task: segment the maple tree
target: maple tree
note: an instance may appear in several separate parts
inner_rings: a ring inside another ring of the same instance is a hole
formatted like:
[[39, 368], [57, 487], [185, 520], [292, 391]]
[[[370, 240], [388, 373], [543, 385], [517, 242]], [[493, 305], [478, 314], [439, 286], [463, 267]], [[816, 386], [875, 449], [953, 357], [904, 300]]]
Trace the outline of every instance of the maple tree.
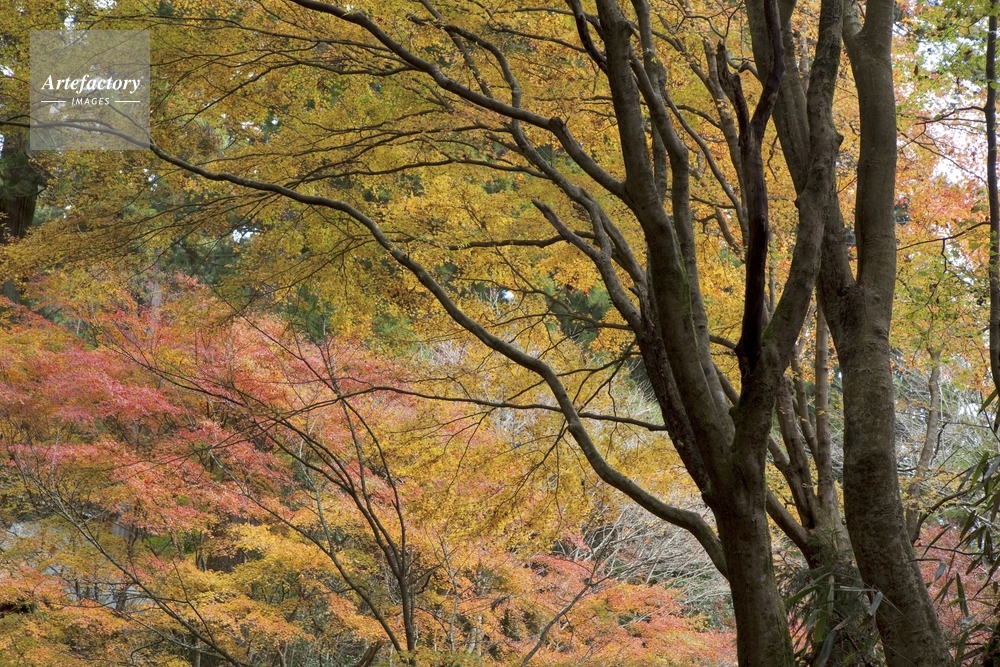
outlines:
[[[51, 173], [89, 181], [88, 200], [5, 254], [8, 267], [32, 267], [54, 246], [116, 251], [139, 240], [183, 249], [188, 267], [212, 255], [229, 265], [204, 273], [231, 302], [283, 308], [316, 339], [354, 335], [369, 322], [381, 345], [412, 354], [436, 348], [437, 359], [413, 371], [435, 381], [412, 387], [386, 380], [384, 389], [453, 406], [474, 406], [532, 442], [554, 442], [541, 459], [583, 457], [591, 472], [658, 518], [688, 530], [730, 582], [741, 665], [788, 665], [795, 659], [785, 600], [774, 573], [772, 524], [798, 550], [810, 573], [806, 592], [822, 611], [806, 631], [802, 659], [841, 665], [870, 658], [874, 614], [886, 663], [940, 665], [951, 659], [912, 547], [929, 498], [942, 377], [981, 381], [954, 368], [983, 361], [975, 332], [943, 344], [943, 331], [975, 331], [979, 316], [959, 296], [973, 281], [969, 262], [988, 263], [990, 255], [963, 240], [938, 250], [921, 245], [928, 230], [950, 234], [941, 217], [960, 223], [973, 198], [935, 176], [934, 161], [918, 151], [902, 150], [898, 179], [895, 86], [915, 86], [902, 115], [940, 90], [893, 71], [894, 24], [910, 30], [928, 17], [916, 8], [872, 0], [863, 9], [837, 2], [694, 6], [685, 3], [447, 4], [343, 6], [300, 0], [269, 3], [162, 2], [154, 13], [137, 3], [79, 11], [80, 25], [151, 28], [159, 89], [152, 155], [134, 156], [126, 170], [103, 158], [54, 160]], [[904, 504], [897, 470], [895, 400], [900, 357], [890, 346], [890, 323], [893, 342], [913, 352], [907, 364], [928, 370], [929, 413]], [[712, 517], [678, 503], [657, 485], [648, 461], [679, 458]], [[420, 581], [396, 568], [400, 626], [381, 625], [395, 651], [416, 651], [418, 619], [406, 590]], [[298, 430], [263, 405], [239, 403], [229, 406], [249, 418]], [[374, 540], [387, 560], [397, 559], [404, 519]], [[642, 430], [644, 455], [629, 455], [629, 444]], [[637, 388], [650, 391], [656, 403], [630, 400]], [[843, 408], [843, 424], [831, 424], [831, 410]], [[243, 392], [215, 378], [218, 392]], [[852, 71], [840, 68], [845, 47]], [[164, 252], [155, 262], [182, 261]], [[843, 221], [853, 207], [853, 232]]]
[[[322, 3], [302, 2], [301, 6], [360, 29], [359, 39], [398, 64], [370, 65], [348, 45], [332, 58], [357, 64], [361, 71], [407, 82], [412, 71], [425, 74], [446, 93], [454, 94], [467, 111], [509, 118], [499, 137], [488, 120], [472, 121], [471, 132], [483, 126], [489, 141], [521, 156], [533, 177], [553, 184], [586, 215], [595, 244], [571, 230], [552, 206], [535, 196], [534, 205], [565, 242], [589, 259], [621, 321], [633, 333], [673, 443], [715, 515], [719, 537], [700, 519], [663, 503], [606, 463], [586, 429], [563, 381], [549, 363], [489, 330], [462, 309], [416, 257], [390, 238], [376, 221], [350, 203], [260, 179], [216, 173], [153, 148], [158, 157], [201, 176], [282, 195], [294, 201], [345, 213], [364, 226], [384, 249], [437, 299], [452, 319], [492, 349], [538, 375], [553, 393], [571, 434], [599, 475], [655, 514], [692, 530], [729, 578], [738, 627], [741, 659], [745, 664], [787, 664], [793, 659], [783, 603], [774, 581], [765, 508], [764, 467], [773, 403], [811, 297], [821, 237], [835, 186], [834, 157], [838, 142], [831, 115], [834, 83], [840, 58], [842, 9], [837, 2], [822, 6], [816, 58], [811, 65], [811, 117], [790, 119], [778, 85], [794, 85], [796, 78], [782, 75], [783, 49], [777, 5], [751, 5], [749, 17], [761, 68], [776, 53], [753, 117], [723, 50], [703, 80], [709, 93], [724, 92], [734, 106], [733, 113], [714, 95], [738, 152], [733, 162], [741, 198], [732, 197], [745, 244], [746, 280], [739, 340], [734, 349], [740, 362], [741, 393], [731, 414], [724, 383], [709, 353], [708, 319], [701, 294], [692, 227], [688, 150], [677, 133], [665, 70], [657, 59], [649, 6], [635, 5], [642, 58], [633, 51], [629, 21], [616, 3], [598, 3], [594, 24], [605, 50], [595, 47], [583, 8], [572, 10], [577, 21], [561, 20], [562, 30], [575, 31], [585, 53], [601, 73], [613, 104], [618, 137], [604, 135], [608, 168], [625, 171], [621, 181], [587, 153], [560, 116], [523, 109], [525, 86], [498, 45], [464, 26], [448, 23], [436, 9], [428, 6], [429, 18], [410, 21], [454, 43], [455, 65], [473, 74], [472, 87], [423, 58], [381, 29], [382, 18]], [[944, 645], [926, 592], [910, 562], [913, 556], [903, 528], [891, 439], [869, 443], [865, 418], [884, 425], [893, 402], [885, 387], [868, 382], [857, 390], [878, 393], [847, 404], [849, 432], [863, 436], [846, 448], [845, 468], [858, 471], [857, 495], [867, 518], [899, 515], [898, 527], [861, 523], [852, 541], [863, 574], [901, 608], [923, 610], [924, 621], [906, 624], [917, 633], [897, 635], [892, 611], [879, 616], [888, 653], [903, 659], [942, 660]], [[765, 313], [765, 281], [769, 218], [761, 149], [766, 122], [775, 103], [779, 111], [778, 131], [788, 145], [787, 122], [809, 123], [811, 135], [798, 134], [798, 164], [788, 160], [798, 191], [799, 225], [787, 284], [771, 313]], [[872, 121], [893, 124], [892, 88], [860, 81], [859, 94], [882, 95], [875, 107], [862, 105], [861, 168], [879, 165], [867, 153], [895, 156], [893, 133], [882, 127], [872, 133]], [[890, 68], [891, 14], [869, 9], [866, 34], [882, 30], [873, 44], [854, 36], [861, 26], [847, 21], [853, 59], [870, 58], [865, 74]], [[550, 133], [564, 156], [603, 191], [597, 196], [541, 155], [524, 125]], [[326, 158], [300, 172], [303, 185], [354, 175], [352, 152], [367, 150], [348, 143], [326, 151], [345, 154], [338, 162]], [[825, 310], [840, 348], [861, 333], [840, 327], [851, 307], [834, 296], [844, 291], [828, 282]], [[629, 211], [646, 251], [646, 269], [602, 202], [609, 196]], [[892, 178], [874, 173], [858, 179], [863, 189], [881, 182], [883, 190], [859, 193], [859, 237], [865, 227], [865, 206], [893, 201]], [[848, 382], [879, 365], [888, 379], [888, 358], [853, 357], [838, 348]], [[863, 565], [896, 529], [896, 569], [873, 571]], [[389, 94], [405, 92], [405, 82], [398, 90], [381, 83], [374, 89], [382, 99], [376, 114], [392, 119], [395, 110]], [[891, 295], [894, 261], [861, 263], [875, 270]], [[488, 160], [445, 152], [445, 160], [477, 166]], [[389, 212], [402, 202], [409, 217], [419, 213], [396, 196], [387, 202]], [[392, 129], [407, 137], [409, 120], [404, 112]], [[417, 151], [408, 166], [426, 169], [430, 160]], [[510, 104], [493, 93], [497, 85], [509, 89]], [[486, 73], [477, 56], [496, 66], [495, 76]], [[887, 325], [864, 329], [877, 340]], [[831, 253], [844, 246], [839, 238], [825, 244]], [[647, 144], [643, 105], [647, 108], [651, 146]], [[391, 162], [407, 164], [405, 156], [393, 151]], [[722, 188], [734, 190], [716, 168]], [[627, 278], [639, 301], [621, 284]], [[892, 171], [894, 159], [878, 166]], [[841, 269], [838, 281], [853, 280]], [[378, 178], [380, 169], [361, 169]], [[530, 283], [516, 292], [532, 293]], [[879, 404], [879, 415], [866, 411]]]
[[[62, 327], [20, 308], [8, 309], [3, 329], [2, 429], [6, 445], [5, 496], [21, 497], [18, 526], [5, 537], [3, 598], [6, 623], [0, 635], [11, 664], [81, 664], [142, 656], [159, 664], [291, 665], [375, 663], [393, 653], [405, 662], [457, 664], [467, 657], [479, 664], [578, 664], [589, 659], [643, 665], [650, 654], [672, 655], [668, 664], [716, 664], [730, 651], [728, 634], [710, 631], [697, 616], [684, 615], [676, 593], [649, 582], [661, 568], [679, 566], [654, 548], [663, 537], [607, 500], [555, 510], [532, 475], [547, 464], [506, 448], [501, 433], [473, 413], [442, 422], [439, 408], [376, 388], [402, 370], [369, 355], [350, 340], [309, 343], [279, 320], [265, 317], [231, 319], [228, 309], [188, 281], [164, 286], [161, 302], [140, 307], [122, 282], [90, 276], [103, 294], [70, 277], [54, 276], [31, 294], [62, 314]], [[90, 331], [90, 345], [74, 333], [82, 324]]]

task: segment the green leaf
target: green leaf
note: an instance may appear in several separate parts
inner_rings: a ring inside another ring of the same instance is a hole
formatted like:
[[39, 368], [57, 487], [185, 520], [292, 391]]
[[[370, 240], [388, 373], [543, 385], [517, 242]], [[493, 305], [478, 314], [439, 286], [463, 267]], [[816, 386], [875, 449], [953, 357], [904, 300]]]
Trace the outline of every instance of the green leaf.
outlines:
[[824, 642], [816, 663], [815, 662], [816, 667], [824, 667], [832, 652], [834, 638], [837, 630], [832, 630], [827, 636]]
[[971, 616], [970, 615], [964, 588], [960, 574], [956, 574], [957, 592], [960, 606], [965, 617]]
[[994, 388], [990, 395], [986, 398], [981, 407], [979, 412], [984, 412], [991, 403], [997, 398], [998, 392], [996, 388]]
[[874, 616], [878, 608], [884, 597], [883, 593], [880, 591], [876, 593], [876, 594], [868, 610], [868, 616]]

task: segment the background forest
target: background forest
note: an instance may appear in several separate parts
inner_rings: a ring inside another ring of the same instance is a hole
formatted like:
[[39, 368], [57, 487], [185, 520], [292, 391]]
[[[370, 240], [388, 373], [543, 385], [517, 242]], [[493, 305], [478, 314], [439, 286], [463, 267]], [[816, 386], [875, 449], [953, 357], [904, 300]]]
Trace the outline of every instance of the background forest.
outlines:
[[[1000, 439], [1000, 204], [996, 172], [996, 0], [854, 1], [846, 0], [386, 0], [340, 5], [314, 0], [0, 0], [0, 666], [367, 667], [381, 665], [935, 666], [1000, 664]], [[130, 151], [29, 151], [29, 31], [148, 29], [152, 60], [150, 149]]]

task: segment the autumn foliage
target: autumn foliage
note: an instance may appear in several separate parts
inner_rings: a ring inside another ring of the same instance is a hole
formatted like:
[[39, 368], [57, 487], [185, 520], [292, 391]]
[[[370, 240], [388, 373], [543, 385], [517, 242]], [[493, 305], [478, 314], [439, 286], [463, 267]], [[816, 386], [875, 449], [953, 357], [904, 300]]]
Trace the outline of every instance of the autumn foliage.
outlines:
[[653, 553], [634, 511], [585, 490], [593, 482], [581, 477], [570, 502], [552, 501], [546, 460], [512, 449], [505, 433], [485, 415], [415, 398], [406, 359], [393, 359], [346, 338], [310, 342], [281, 319], [256, 313], [236, 316], [190, 279], [161, 276], [152, 302], [149, 285], [128, 291], [105, 279], [100, 300], [57, 274], [35, 287], [41, 313], [7, 303], [0, 336], [0, 427], [5, 451], [1, 493], [11, 522], [4, 535], [0, 582], [0, 664], [62, 666], [141, 660], [143, 664], [317, 665], [415, 660], [420, 664], [508, 664], [723, 665], [732, 659], [732, 635], [686, 605]]
[[[118, 665], [269, 667], [528, 665], [819, 667], [985, 665], [1000, 650], [997, 411], [1000, 312], [1000, 236], [983, 129], [996, 89], [980, 45], [996, 38], [997, 1], [683, 0], [434, 1], [212, 0], [13, 0], [0, 17], [0, 290], [0, 534], [0, 666]], [[31, 152], [26, 117], [30, 29], [148, 29], [151, 37], [151, 149], [125, 152]]]

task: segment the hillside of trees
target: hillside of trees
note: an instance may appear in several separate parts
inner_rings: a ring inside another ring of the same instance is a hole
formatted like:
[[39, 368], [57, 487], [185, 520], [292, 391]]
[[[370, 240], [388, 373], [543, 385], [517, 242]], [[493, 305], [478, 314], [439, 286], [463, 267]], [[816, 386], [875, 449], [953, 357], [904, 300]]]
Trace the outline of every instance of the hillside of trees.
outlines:
[[[386, 666], [997, 667], [1000, 663], [1000, 204], [997, 165], [997, 0], [371, 0], [0, 0], [0, 667], [382, 667]], [[31, 103], [31, 31], [148, 30], [150, 129], [128, 135], [92, 120], [53, 123]], [[32, 150], [32, 133], [54, 125], [77, 136], [114, 138], [136, 150]]]

